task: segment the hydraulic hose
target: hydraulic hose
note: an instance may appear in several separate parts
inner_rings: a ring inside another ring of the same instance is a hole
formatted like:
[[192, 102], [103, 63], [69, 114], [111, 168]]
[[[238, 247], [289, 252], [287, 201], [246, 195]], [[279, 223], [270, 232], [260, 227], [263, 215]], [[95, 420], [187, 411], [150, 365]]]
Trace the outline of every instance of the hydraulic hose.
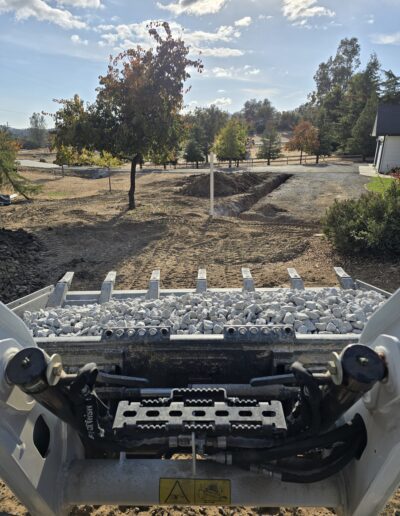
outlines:
[[310, 437], [306, 439], [294, 441], [284, 445], [267, 449], [247, 450], [235, 450], [232, 454], [233, 464], [244, 465], [248, 465], [258, 463], [268, 462], [298, 455], [299, 454], [322, 448], [328, 448], [337, 443], [349, 443], [355, 438], [360, 439], [360, 434], [366, 442], [366, 431], [364, 423], [360, 415], [356, 415], [350, 424], [347, 424], [321, 435]]

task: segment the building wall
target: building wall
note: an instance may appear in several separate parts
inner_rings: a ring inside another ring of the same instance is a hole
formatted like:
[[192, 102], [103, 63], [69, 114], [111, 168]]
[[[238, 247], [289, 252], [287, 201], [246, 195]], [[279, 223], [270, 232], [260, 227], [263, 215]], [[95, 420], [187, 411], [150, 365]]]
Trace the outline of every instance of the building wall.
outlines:
[[384, 174], [389, 172], [392, 168], [400, 166], [400, 136], [386, 136], [384, 142], [384, 146], [381, 159], [379, 166], [378, 172]]

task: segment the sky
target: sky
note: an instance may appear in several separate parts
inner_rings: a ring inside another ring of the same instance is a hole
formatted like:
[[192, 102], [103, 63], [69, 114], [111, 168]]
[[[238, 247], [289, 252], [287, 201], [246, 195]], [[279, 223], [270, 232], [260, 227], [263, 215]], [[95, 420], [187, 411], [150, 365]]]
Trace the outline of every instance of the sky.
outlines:
[[319, 63], [335, 53], [340, 40], [345, 37], [357, 37], [361, 45], [363, 66], [375, 50], [384, 69], [391, 69], [400, 76], [400, 0], [71, 0], [0, 0], [0, 123], [19, 128], [28, 127], [30, 114], [37, 111], [53, 112], [58, 108], [54, 100], [70, 98], [76, 93], [89, 103], [95, 99], [98, 76], [106, 72], [109, 56], [136, 45], [148, 46], [150, 41], [146, 27], [151, 20], [168, 20], [174, 33], [182, 36], [191, 49], [191, 57], [202, 57], [204, 73], [193, 72], [188, 82], [191, 87], [185, 98], [185, 110], [215, 104], [231, 113], [240, 110], [246, 100], [268, 98], [278, 110], [292, 109], [304, 102], [314, 87], [313, 77]]

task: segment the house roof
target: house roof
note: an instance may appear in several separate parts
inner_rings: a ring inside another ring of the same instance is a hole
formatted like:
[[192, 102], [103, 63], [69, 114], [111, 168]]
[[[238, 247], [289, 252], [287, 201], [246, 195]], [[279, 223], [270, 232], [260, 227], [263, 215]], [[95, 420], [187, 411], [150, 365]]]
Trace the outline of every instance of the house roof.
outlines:
[[378, 110], [372, 134], [372, 136], [400, 136], [400, 105], [390, 104], [381, 104], [378, 106]]

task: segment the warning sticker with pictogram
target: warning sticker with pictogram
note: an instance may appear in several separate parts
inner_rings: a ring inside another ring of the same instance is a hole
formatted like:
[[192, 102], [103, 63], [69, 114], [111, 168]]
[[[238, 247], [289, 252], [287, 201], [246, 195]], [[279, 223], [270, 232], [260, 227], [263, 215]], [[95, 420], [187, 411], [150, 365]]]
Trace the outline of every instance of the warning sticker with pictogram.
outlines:
[[160, 504], [171, 505], [229, 505], [231, 502], [231, 486], [229, 480], [197, 479], [183, 479], [161, 478], [159, 486], [159, 498]]

